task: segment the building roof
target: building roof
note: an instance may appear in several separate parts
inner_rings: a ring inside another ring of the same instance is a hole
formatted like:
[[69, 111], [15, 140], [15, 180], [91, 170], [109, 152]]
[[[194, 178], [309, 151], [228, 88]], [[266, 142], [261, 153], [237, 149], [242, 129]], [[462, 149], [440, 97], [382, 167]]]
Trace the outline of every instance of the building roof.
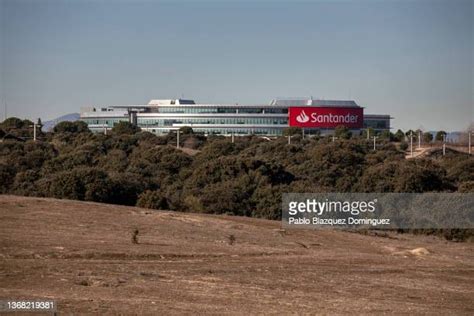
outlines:
[[315, 100], [311, 98], [278, 98], [271, 101], [271, 105], [295, 106], [308, 106], [329, 107], [360, 107], [355, 101], [351, 100]]
[[148, 105], [168, 105], [191, 104], [195, 104], [195, 101], [190, 99], [153, 99], [149, 101]]

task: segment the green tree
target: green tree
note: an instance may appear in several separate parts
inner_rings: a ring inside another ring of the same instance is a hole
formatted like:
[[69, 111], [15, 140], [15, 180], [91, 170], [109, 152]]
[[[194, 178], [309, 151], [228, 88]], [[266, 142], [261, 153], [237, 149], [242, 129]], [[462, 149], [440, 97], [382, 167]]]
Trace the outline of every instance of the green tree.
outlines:
[[286, 136], [302, 135], [302, 129], [299, 127], [288, 127], [284, 129], [283, 130], [283, 135]]
[[394, 141], [399, 142], [404, 141], [405, 139], [405, 135], [402, 130], [398, 129], [396, 133], [394, 135]]
[[418, 193], [436, 191], [441, 191], [453, 189], [452, 185], [447, 180], [446, 175], [446, 171], [431, 161], [422, 159], [413, 159], [411, 160], [404, 160], [399, 164], [396, 176], [394, 180], [394, 192], [409, 193]]
[[64, 121], [55, 125], [54, 129], [53, 130], [54, 133], [69, 133], [76, 134], [81, 133], [90, 132], [86, 123], [82, 121], [78, 121], [72, 122], [68, 121]]
[[426, 133], [423, 133], [423, 138], [422, 138], [424, 143], [428, 143], [432, 142], [433, 138], [433, 137], [432, 133], [428, 132], [424, 132]]
[[351, 131], [345, 126], [341, 125], [340, 125], [336, 127], [334, 133], [335, 136], [341, 139], [350, 139], [352, 135]]
[[132, 123], [124, 121], [118, 122], [120, 123], [115, 124], [112, 130], [113, 133], [119, 135], [133, 135], [141, 131], [141, 129], [137, 126], [132, 124]]
[[435, 140], [438, 141], [443, 141], [445, 135], [446, 135], [448, 134], [444, 131], [439, 131], [436, 133]]
[[0, 193], [7, 193], [10, 189], [10, 187], [13, 183], [16, 173], [16, 172], [15, 168], [11, 165], [0, 163], [0, 180], [1, 178], [0, 185]]
[[145, 208], [154, 209], [159, 209], [164, 210], [168, 208], [167, 201], [166, 203], [166, 198], [160, 193], [161, 192], [156, 190], [154, 191], [148, 190], [140, 194], [140, 195], [137, 202], [137, 206]]
[[381, 138], [387, 140], [392, 141], [393, 139], [393, 134], [388, 130], [383, 130], [380, 135]]
[[182, 135], [194, 134], [192, 133], [194, 133], [192, 128], [188, 126], [184, 126], [179, 129], [179, 130]]
[[79, 167], [70, 171], [64, 171], [54, 175], [49, 187], [48, 195], [59, 198], [94, 201], [99, 202], [113, 202], [110, 198], [113, 188], [112, 184], [106, 172], [95, 168]]
[[0, 124], [0, 125], [3, 129], [7, 130], [16, 128], [17, 129], [23, 128], [24, 126], [24, 121], [16, 117], [11, 117], [6, 119]]
[[33, 137], [33, 122], [27, 119], [23, 120], [15, 117], [10, 117], [4, 121], [0, 124], [0, 128], [4, 129], [5, 135], [7, 134], [12, 135], [14, 139], [14, 137], [25, 138], [29, 138]]

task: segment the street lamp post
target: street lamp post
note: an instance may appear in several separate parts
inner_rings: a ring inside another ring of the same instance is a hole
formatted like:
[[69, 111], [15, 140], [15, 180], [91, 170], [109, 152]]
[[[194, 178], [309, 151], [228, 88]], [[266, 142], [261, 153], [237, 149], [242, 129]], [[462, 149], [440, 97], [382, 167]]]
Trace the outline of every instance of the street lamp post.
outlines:
[[177, 133], [177, 148], [180, 148], [180, 131], [178, 128]]
[[[37, 123], [38, 122], [33, 122], [33, 125], [29, 125], [29, 127], [33, 127], [33, 141], [36, 142], [37, 140], [37, 128], [39, 125], [40, 129], [42, 125]], [[38, 121], [39, 123], [39, 118]]]
[[472, 135], [474, 132], [474, 131], [469, 131], [468, 136], [469, 141], [468, 145], [468, 147], [469, 145], [468, 150], [470, 156], [472, 151], [471, 146], [471, 139]]
[[231, 142], [234, 143], [234, 132], [232, 132], [231, 135]]
[[443, 156], [445, 156], [446, 152], [446, 134], [443, 134]]
[[410, 135], [410, 149], [411, 157], [413, 157], [413, 133], [411, 130]]
[[377, 136], [373, 136], [373, 148], [374, 152], [376, 149], [376, 139], [379, 137]]
[[421, 147], [421, 139], [422, 135], [420, 130], [419, 132], [418, 135], [418, 149], [422, 148]]

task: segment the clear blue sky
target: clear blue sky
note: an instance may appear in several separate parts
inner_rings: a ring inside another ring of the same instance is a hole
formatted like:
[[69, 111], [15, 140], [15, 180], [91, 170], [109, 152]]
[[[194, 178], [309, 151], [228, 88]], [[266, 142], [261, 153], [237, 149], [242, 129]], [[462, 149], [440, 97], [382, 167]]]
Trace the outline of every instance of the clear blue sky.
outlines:
[[413, 0], [388, 1], [366, 0], [358, 1], [254, 2], [208, 1], [48, 1], [0, 0], [1, 70], [0, 94], [2, 119], [4, 100], [8, 105], [8, 116], [49, 119], [79, 110], [82, 105], [142, 104], [153, 98], [173, 98], [183, 96], [200, 102], [249, 103], [266, 103], [276, 96], [310, 96], [328, 99], [352, 99], [366, 107], [366, 113], [392, 114], [394, 127], [405, 129], [422, 127], [426, 130], [461, 130], [474, 121], [473, 2], [468, 0], [423, 1]]

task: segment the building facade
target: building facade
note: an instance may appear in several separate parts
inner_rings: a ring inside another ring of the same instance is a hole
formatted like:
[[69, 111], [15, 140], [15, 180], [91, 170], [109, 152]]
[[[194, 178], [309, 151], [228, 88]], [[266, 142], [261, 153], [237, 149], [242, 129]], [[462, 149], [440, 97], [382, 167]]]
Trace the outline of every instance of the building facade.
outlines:
[[283, 130], [291, 126], [298, 126], [304, 128], [306, 134], [330, 134], [337, 125], [345, 125], [356, 132], [369, 127], [377, 131], [390, 130], [390, 116], [363, 114], [364, 108], [352, 101], [328, 100], [314, 100], [310, 98], [301, 98], [299, 99], [274, 99], [268, 104], [249, 105], [229, 104], [202, 104], [196, 103], [192, 100], [177, 99], [159, 100], [151, 100], [147, 105], [119, 105], [96, 108], [96, 107], [81, 108], [81, 120], [87, 123], [92, 132], [103, 132], [111, 128], [120, 121], [127, 121], [138, 126], [143, 130], [158, 134], [165, 134], [185, 126], [191, 127], [194, 131], [206, 134], [237, 135], [247, 135], [252, 134], [270, 136], [282, 135]]

